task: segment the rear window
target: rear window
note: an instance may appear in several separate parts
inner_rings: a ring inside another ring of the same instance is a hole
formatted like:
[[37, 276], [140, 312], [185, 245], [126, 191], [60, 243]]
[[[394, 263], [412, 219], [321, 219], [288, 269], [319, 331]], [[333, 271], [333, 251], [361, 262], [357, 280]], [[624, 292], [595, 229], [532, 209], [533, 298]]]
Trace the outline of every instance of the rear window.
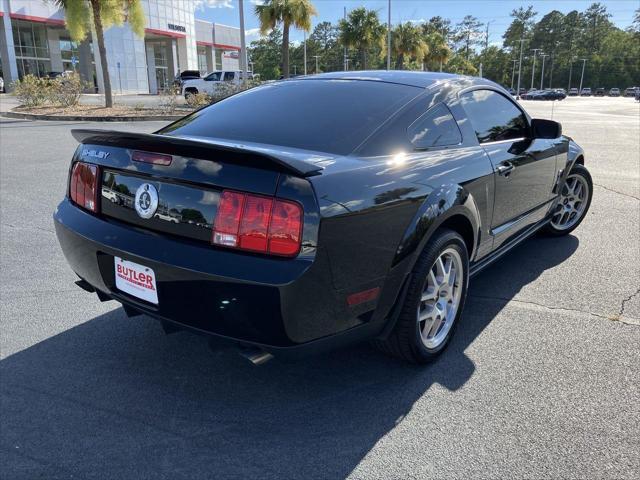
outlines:
[[159, 132], [163, 134], [216, 138], [285, 146], [343, 155], [349, 154], [392, 114], [423, 90], [416, 87], [379, 82], [347, 80], [290, 80], [261, 86], [231, 97], [194, 113]]

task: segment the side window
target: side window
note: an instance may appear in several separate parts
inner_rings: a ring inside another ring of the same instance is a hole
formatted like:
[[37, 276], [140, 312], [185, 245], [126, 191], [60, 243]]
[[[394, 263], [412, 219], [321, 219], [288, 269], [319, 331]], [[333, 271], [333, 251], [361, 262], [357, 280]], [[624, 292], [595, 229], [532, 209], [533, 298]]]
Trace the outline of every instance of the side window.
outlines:
[[233, 81], [234, 79], [234, 72], [225, 72], [224, 77], [224, 81]]
[[442, 104], [437, 104], [410, 125], [407, 131], [410, 140], [416, 149], [421, 149], [441, 146], [456, 145], [462, 143], [462, 138], [461, 133], [456, 122], [448, 108]]
[[210, 81], [220, 81], [220, 77], [222, 72], [213, 72], [205, 78], [205, 80]]
[[461, 96], [461, 103], [466, 113], [480, 143], [529, 137], [529, 125], [526, 117], [520, 109], [509, 100], [498, 93], [490, 90], [475, 90]]

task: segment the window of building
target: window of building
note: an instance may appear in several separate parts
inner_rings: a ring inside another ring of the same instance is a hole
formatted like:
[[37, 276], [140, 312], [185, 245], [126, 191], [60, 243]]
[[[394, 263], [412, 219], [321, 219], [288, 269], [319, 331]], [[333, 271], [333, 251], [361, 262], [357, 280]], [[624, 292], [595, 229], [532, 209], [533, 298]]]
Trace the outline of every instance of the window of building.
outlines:
[[460, 131], [456, 122], [448, 108], [442, 104], [438, 104], [430, 109], [413, 123], [407, 130], [410, 140], [416, 148], [421, 149], [442, 146], [456, 145], [462, 142], [462, 137]]
[[[63, 71], [77, 70], [79, 62], [79, 51], [78, 44], [70, 39], [71, 38], [60, 37], [59, 42], [63, 66]], [[74, 63], [74, 58], [75, 60], [75, 66]]]
[[199, 71], [202, 77], [208, 72], [207, 53], [207, 46], [197, 46], [198, 67]]
[[523, 112], [511, 101], [499, 93], [489, 90], [475, 90], [465, 94], [461, 98], [461, 102], [480, 143], [507, 140], [527, 137], [529, 133], [529, 127], [527, 119]]
[[50, 57], [47, 37], [46, 26], [43, 24], [18, 20], [12, 20], [13, 37], [19, 78], [23, 78], [25, 75], [30, 74], [38, 76], [44, 76], [50, 71], [51, 67]]
[[154, 57], [156, 81], [158, 90], [163, 91], [168, 89], [170, 80], [169, 75], [169, 58], [167, 46], [163, 44], [154, 44], [153, 48], [154, 50]]

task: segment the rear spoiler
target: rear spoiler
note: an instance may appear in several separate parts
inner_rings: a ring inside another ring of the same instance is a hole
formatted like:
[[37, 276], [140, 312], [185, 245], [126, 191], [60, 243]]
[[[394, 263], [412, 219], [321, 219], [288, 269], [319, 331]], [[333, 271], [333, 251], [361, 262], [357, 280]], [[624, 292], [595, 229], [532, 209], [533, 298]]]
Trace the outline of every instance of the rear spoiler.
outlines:
[[214, 155], [223, 152], [233, 153], [231, 157], [237, 162], [241, 162], [242, 158], [239, 154], [250, 155], [252, 165], [261, 166], [268, 169], [275, 169], [300, 176], [305, 177], [316, 175], [322, 171], [322, 167], [313, 163], [298, 158], [297, 154], [284, 151], [278, 151], [264, 147], [231, 143], [212, 139], [188, 138], [174, 136], [93, 129], [71, 129], [72, 135], [79, 143], [111, 146], [204, 159], [215, 159]]

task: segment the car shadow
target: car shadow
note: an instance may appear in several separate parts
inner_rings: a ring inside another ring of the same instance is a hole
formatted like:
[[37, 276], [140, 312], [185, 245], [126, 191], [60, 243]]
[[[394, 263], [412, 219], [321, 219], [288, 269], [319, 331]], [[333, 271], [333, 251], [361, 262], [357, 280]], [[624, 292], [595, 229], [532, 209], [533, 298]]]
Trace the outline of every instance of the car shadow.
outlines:
[[385, 357], [365, 344], [288, 364], [275, 360], [257, 368], [230, 350], [209, 351], [206, 339], [187, 333], [165, 336], [156, 321], [146, 317], [127, 318], [120, 307], [4, 359], [0, 364], [2, 399], [2, 465], [7, 478], [55, 478], [72, 476], [98, 478], [345, 478], [384, 435], [394, 428], [435, 383], [455, 392], [469, 380], [476, 369], [465, 351], [519, 289], [569, 257], [578, 247], [578, 239], [571, 236], [558, 239], [534, 237], [473, 280], [464, 317], [451, 345], [435, 364], [419, 368]]

